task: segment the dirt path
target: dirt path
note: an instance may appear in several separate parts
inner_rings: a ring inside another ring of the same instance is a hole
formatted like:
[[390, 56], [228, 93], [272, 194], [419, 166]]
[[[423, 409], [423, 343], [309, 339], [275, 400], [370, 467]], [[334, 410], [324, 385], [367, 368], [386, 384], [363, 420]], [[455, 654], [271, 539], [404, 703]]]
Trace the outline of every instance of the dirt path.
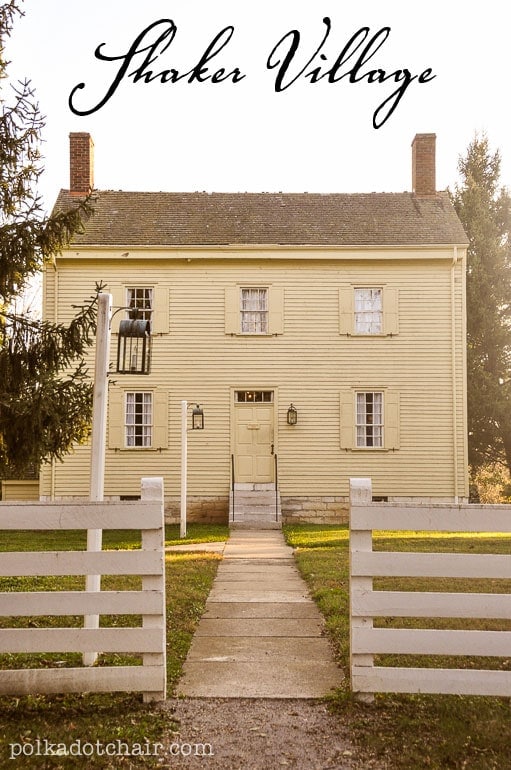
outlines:
[[385, 765], [361, 755], [351, 741], [349, 731], [337, 716], [331, 715], [323, 702], [308, 700], [185, 698], [169, 700], [165, 707], [169, 712], [169, 717], [178, 723], [177, 732], [169, 734], [165, 766], [189, 770], [204, 768], [211, 770], [274, 770], [287, 767], [296, 770], [348, 770], [352, 769], [387, 770]]

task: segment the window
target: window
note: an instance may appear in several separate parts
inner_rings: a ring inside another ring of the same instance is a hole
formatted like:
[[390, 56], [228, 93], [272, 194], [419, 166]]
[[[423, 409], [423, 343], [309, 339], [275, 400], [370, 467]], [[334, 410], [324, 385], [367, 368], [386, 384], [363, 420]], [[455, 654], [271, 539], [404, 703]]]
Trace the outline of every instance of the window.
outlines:
[[125, 420], [125, 443], [126, 447], [152, 447], [153, 409], [152, 392], [127, 392], [126, 397]]
[[352, 285], [339, 287], [339, 328], [340, 334], [350, 337], [365, 336], [381, 336], [393, 337], [399, 333], [399, 289], [393, 286], [375, 287], [356, 287]]
[[127, 306], [131, 308], [135, 308], [139, 310], [139, 319], [144, 320], [151, 321], [151, 319], [153, 308], [153, 288], [145, 287], [129, 287], [127, 290]]
[[383, 327], [383, 293], [381, 288], [355, 288], [355, 332], [359, 334], [381, 334]]
[[251, 287], [241, 284], [225, 287], [225, 333], [234, 336], [276, 336], [284, 333], [284, 288], [271, 285], [267, 287], [258, 286]]
[[268, 288], [241, 288], [241, 330], [242, 334], [268, 334]]
[[383, 392], [358, 392], [356, 395], [356, 447], [383, 447]]
[[273, 402], [273, 391], [235, 391], [235, 401], [238, 403], [269, 403]]

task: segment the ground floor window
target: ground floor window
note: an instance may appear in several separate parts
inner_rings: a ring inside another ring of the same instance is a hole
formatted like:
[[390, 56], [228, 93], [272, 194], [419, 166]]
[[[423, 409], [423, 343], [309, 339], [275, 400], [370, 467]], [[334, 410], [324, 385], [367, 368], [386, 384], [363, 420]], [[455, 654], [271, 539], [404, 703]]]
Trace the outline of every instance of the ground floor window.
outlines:
[[125, 445], [128, 447], [152, 447], [153, 412], [153, 394], [150, 392], [126, 392], [125, 417]]
[[356, 447], [383, 447], [383, 392], [358, 392], [356, 395]]

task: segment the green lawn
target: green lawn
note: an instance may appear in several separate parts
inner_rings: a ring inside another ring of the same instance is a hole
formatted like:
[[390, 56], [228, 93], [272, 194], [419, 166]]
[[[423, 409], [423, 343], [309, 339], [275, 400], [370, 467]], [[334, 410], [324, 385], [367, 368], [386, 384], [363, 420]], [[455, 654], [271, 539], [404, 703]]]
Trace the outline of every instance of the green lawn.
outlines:
[[[511, 766], [511, 717], [510, 698], [377, 694], [374, 704], [365, 706], [355, 700], [349, 690], [349, 600], [348, 527], [309, 525], [285, 526], [286, 540], [296, 548], [297, 564], [326, 620], [326, 627], [338, 661], [346, 671], [346, 687], [331, 699], [331, 707], [348, 726], [354, 739], [368, 754], [388, 763], [388, 768], [407, 770], [418, 768], [465, 768], [472, 770], [508, 770]], [[511, 537], [486, 537], [449, 535], [431, 537], [430, 533], [383, 533], [375, 533], [374, 550], [448, 551], [467, 550], [474, 552], [511, 554]], [[375, 582], [375, 588], [394, 590], [476, 590], [488, 592], [511, 592], [511, 581], [474, 581], [436, 581], [384, 579]], [[420, 656], [420, 664], [428, 666], [491, 667], [507, 670], [511, 664], [511, 649], [509, 659], [476, 658], [452, 659]], [[511, 630], [511, 621], [456, 621], [454, 627], [486, 628]], [[377, 665], [404, 665], [405, 655], [398, 659], [382, 656], [374, 658]], [[448, 621], [414, 620], [414, 626], [439, 627], [439, 621], [447, 627], [452, 623]], [[398, 619], [389, 622], [395, 627], [411, 621]], [[409, 660], [408, 665], [419, 665], [419, 655], [416, 660]]]

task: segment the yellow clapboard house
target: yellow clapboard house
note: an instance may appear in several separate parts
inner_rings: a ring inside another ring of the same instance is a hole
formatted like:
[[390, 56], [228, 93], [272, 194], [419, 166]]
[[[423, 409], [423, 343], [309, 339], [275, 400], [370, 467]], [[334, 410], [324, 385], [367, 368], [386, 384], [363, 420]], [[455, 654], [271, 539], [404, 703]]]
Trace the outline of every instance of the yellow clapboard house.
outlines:
[[[435, 190], [435, 134], [417, 134], [412, 145], [412, 192], [359, 194], [98, 192], [93, 215], [84, 230], [44, 273], [44, 315], [50, 321], [67, 322], [100, 280], [113, 296], [114, 307], [138, 307], [151, 326], [152, 362], [149, 375], [112, 374], [110, 378], [105, 489], [106, 497], [138, 496], [141, 476], [164, 476], [169, 517], [178, 511], [180, 482], [181, 400], [201, 404], [205, 418], [204, 431], [190, 431], [188, 438], [189, 517], [227, 519], [230, 491], [278, 489], [283, 517], [339, 521], [345, 516], [349, 477], [371, 476], [374, 495], [381, 499], [429, 501], [463, 500], [468, 497], [465, 350], [465, 265], [467, 238], [446, 193]], [[64, 461], [41, 468], [40, 495], [44, 500], [88, 495], [90, 466], [89, 446], [78, 446]], [[72, 133], [70, 190], [61, 190], [56, 206], [69, 207], [92, 186], [92, 140], [87, 133]], [[127, 313], [116, 313], [112, 326], [112, 358], [114, 363], [119, 322]]]

